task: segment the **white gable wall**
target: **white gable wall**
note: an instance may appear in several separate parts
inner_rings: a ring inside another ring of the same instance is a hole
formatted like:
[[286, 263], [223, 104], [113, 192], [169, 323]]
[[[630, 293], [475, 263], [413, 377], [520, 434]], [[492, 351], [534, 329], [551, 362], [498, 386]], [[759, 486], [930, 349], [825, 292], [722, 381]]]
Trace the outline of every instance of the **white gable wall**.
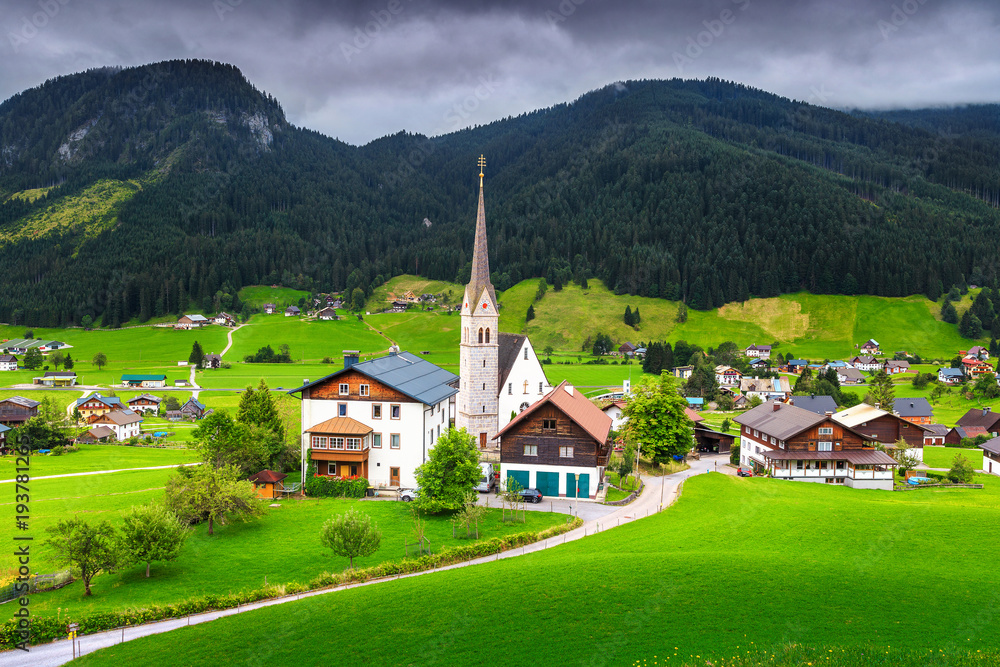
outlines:
[[525, 338], [505, 383], [499, 390], [498, 412], [499, 430], [506, 426], [511, 420], [511, 413], [519, 413], [540, 399], [551, 390], [540, 363], [529, 339]]

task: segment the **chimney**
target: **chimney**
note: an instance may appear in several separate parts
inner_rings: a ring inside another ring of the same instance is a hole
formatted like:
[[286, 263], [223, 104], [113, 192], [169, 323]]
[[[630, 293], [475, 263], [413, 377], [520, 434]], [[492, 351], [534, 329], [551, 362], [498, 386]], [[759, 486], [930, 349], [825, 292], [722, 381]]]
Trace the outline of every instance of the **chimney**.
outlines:
[[834, 414], [833, 411], [826, 411], [825, 414], [827, 416], [831, 416]]
[[782, 405], [778, 402], [774, 402], [773, 405], [773, 412], [777, 412], [780, 408], [780, 405]]
[[308, 385], [310, 381], [307, 377], [306, 379], [303, 379], [303, 383], [302, 381], [303, 386]]
[[353, 350], [343, 350], [344, 360], [344, 368], [347, 369], [358, 363], [360, 352]]
[[880, 403], [875, 403], [873, 408], [880, 409]]
[[794, 399], [795, 398], [791, 397], [787, 400], [787, 404], [790, 405], [794, 406]]
[[985, 407], [982, 411], [982, 415], [985, 416], [989, 413], [991, 409], [989, 407]]

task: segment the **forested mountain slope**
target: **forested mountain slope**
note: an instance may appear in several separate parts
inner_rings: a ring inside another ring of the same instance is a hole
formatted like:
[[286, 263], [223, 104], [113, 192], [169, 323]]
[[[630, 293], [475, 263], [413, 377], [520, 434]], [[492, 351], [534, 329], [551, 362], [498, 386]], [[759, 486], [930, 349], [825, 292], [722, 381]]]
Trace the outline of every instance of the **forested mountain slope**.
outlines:
[[265, 283], [315, 290], [372, 289], [390, 276], [406, 272], [463, 283], [468, 272], [474, 227], [477, 156], [487, 155], [487, 209], [492, 267], [500, 290], [532, 275], [560, 281], [596, 276], [618, 292], [684, 300], [696, 310], [759, 296], [800, 291], [897, 296], [923, 292], [936, 299], [941, 289], [962, 281], [991, 284], [997, 279], [1000, 173], [996, 126], [984, 123], [946, 134], [938, 124], [827, 110], [718, 80], [622, 82], [585, 95], [576, 101], [432, 139], [402, 132], [357, 148], [289, 124], [276, 100], [258, 91], [232, 66], [200, 61], [175, 61], [128, 69], [104, 69], [61, 77], [0, 104], [0, 268], [5, 278], [0, 300], [0, 320], [51, 326], [79, 322], [84, 315], [102, 316], [105, 324], [230, 303], [240, 286]]

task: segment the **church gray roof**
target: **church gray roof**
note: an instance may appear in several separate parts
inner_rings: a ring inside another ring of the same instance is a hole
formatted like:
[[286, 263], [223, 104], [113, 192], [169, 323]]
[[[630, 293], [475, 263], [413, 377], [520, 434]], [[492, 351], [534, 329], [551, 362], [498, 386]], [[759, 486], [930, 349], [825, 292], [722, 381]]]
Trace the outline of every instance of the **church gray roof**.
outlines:
[[[497, 310], [497, 300], [494, 287], [490, 280], [485, 214], [484, 198], [481, 174], [474, 247], [472, 262], [471, 278], [467, 288], [467, 298], [471, 300], [480, 298], [484, 289], [488, 290], [494, 310]], [[473, 311], [479, 304], [472, 304]]]

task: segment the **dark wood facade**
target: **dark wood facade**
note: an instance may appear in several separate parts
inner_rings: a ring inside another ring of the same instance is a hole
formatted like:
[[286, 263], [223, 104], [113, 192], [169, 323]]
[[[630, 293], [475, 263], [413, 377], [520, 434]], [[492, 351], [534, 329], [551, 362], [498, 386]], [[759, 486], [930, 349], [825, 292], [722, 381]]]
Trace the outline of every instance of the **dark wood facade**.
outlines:
[[[367, 401], [400, 403], [407, 402], [415, 403], [416, 401], [395, 389], [381, 383], [362, 373], [348, 369], [348, 370], [328, 380], [316, 384], [302, 391], [302, 399], [342, 401]], [[340, 393], [340, 384], [348, 384], [348, 391], [345, 395]], [[363, 384], [367, 386], [368, 395], [361, 394]]]
[[[839, 424], [831, 419], [827, 419], [784, 441], [778, 439], [747, 426], [742, 426], [742, 437], [767, 446], [772, 449], [781, 449], [782, 441], [786, 451], [818, 451], [818, 442], [832, 442], [832, 451], [853, 450], [871, 448], [870, 443], [855, 433]], [[831, 429], [832, 433], [820, 435], [820, 429]]]
[[29, 408], [9, 401], [0, 401], [0, 423], [10, 426], [17, 426], [38, 415], [38, 406]]
[[[610, 450], [609, 442], [600, 443], [553, 404], [546, 403], [502, 435], [500, 461], [505, 464], [561, 465], [566, 466], [593, 467], [606, 466]], [[573, 457], [560, 456], [560, 447], [573, 447]], [[535, 447], [538, 455], [525, 455], [525, 446]]]
[[886, 414], [853, 427], [857, 431], [874, 438], [878, 442], [888, 445], [896, 443], [902, 437], [910, 448], [922, 448], [924, 443], [924, 430], [913, 423], [893, 414]]

